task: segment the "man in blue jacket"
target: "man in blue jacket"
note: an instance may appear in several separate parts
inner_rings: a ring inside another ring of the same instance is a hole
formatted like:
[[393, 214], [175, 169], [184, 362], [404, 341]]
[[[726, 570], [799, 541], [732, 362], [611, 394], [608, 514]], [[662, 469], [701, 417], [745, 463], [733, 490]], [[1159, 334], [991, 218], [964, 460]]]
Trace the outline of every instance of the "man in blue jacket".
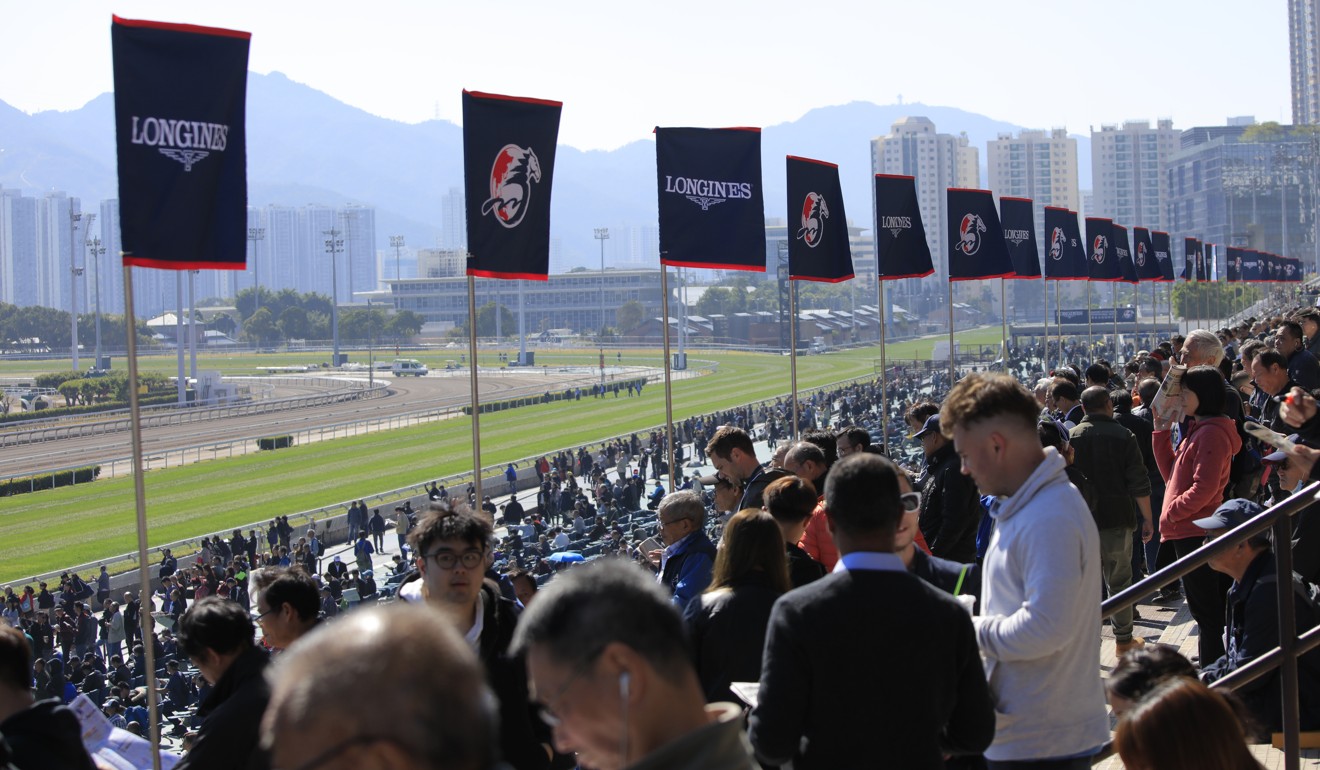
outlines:
[[705, 506], [697, 495], [689, 491], [680, 491], [664, 496], [658, 507], [661, 539], [666, 545], [659, 558], [660, 570], [659, 579], [681, 609], [704, 591], [711, 581], [716, 548], [704, 532]]

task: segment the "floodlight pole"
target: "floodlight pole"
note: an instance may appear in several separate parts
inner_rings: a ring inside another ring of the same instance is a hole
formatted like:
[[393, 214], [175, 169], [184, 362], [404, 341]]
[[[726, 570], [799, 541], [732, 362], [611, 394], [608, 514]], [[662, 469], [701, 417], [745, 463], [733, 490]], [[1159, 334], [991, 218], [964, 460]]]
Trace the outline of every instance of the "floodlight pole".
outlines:
[[603, 389], [605, 382], [605, 377], [603, 347], [603, 337], [606, 324], [605, 313], [605, 242], [610, 236], [608, 228], [594, 228], [594, 238], [598, 240], [600, 244], [601, 270], [600, 295], [600, 323], [598, 331], [598, 342], [601, 383]]

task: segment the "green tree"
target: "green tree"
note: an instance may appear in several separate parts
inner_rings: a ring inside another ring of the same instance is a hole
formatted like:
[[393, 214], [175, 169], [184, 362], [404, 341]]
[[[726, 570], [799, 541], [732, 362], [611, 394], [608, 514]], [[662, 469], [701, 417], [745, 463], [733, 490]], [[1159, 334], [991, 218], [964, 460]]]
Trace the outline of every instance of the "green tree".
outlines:
[[616, 324], [620, 333], [626, 335], [641, 325], [644, 320], [645, 312], [643, 305], [635, 300], [629, 300], [616, 310]]
[[422, 316], [410, 310], [396, 312], [389, 320], [386, 327], [385, 334], [392, 339], [399, 342], [403, 342], [416, 335], [420, 332], [424, 323]]
[[285, 340], [294, 339], [306, 339], [310, 336], [311, 328], [307, 311], [300, 306], [286, 307], [279, 315], [278, 327]]
[[262, 344], [278, 337], [278, 331], [275, 321], [270, 310], [264, 307], [257, 309], [243, 324], [243, 334], [251, 341], [257, 344]]
[[1187, 282], [1179, 281], [1173, 287], [1172, 298], [1175, 314], [1184, 319], [1217, 319], [1226, 318], [1244, 309], [1257, 301], [1260, 297], [1260, 287], [1248, 284], [1232, 284], [1224, 282]]
[[[491, 301], [477, 309], [477, 336], [482, 337], [494, 337], [496, 330], [495, 316], [496, 308], [495, 303]], [[500, 305], [502, 331], [513, 333], [517, 330], [516, 320], [511, 312], [507, 307]], [[466, 319], [450, 333], [454, 338], [467, 335]]]

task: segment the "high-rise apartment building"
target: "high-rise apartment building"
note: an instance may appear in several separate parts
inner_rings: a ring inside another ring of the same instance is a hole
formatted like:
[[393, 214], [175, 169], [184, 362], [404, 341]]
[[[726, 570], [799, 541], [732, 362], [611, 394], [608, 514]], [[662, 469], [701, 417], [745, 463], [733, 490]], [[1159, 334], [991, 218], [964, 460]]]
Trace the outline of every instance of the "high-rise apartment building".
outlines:
[[1092, 131], [1092, 178], [1095, 210], [1086, 212], [1087, 216], [1107, 217], [1126, 227], [1141, 226], [1156, 230], [1168, 230], [1168, 214], [1166, 210], [1169, 193], [1165, 165], [1170, 154], [1179, 148], [1179, 136], [1170, 119], [1160, 119], [1153, 129], [1148, 121], [1128, 121], [1121, 126], [1105, 125], [1098, 131]]
[[1292, 110], [1292, 120], [1295, 125], [1320, 124], [1320, 33], [1320, 0], [1288, 0]]
[[978, 150], [970, 145], [966, 136], [937, 133], [935, 125], [929, 118], [914, 116], [900, 119], [893, 124], [890, 135], [872, 139], [872, 172], [879, 174], [901, 174], [915, 177], [919, 205], [933, 258], [936, 278], [942, 282], [947, 280], [947, 259], [944, 255], [946, 223], [947, 187], [980, 187]]
[[441, 197], [441, 223], [440, 244], [441, 248], [450, 250], [467, 249], [466, 228], [465, 196], [462, 187], [452, 187]]
[[1027, 198], [1033, 200], [1038, 243], [1044, 242], [1042, 232], [1045, 206], [1055, 206], [1077, 211], [1081, 203], [1079, 195], [1079, 171], [1076, 140], [1068, 137], [1066, 128], [1055, 128], [1048, 132], [1040, 130], [1023, 130], [1016, 137], [1006, 132], [987, 144], [988, 185], [996, 196]]

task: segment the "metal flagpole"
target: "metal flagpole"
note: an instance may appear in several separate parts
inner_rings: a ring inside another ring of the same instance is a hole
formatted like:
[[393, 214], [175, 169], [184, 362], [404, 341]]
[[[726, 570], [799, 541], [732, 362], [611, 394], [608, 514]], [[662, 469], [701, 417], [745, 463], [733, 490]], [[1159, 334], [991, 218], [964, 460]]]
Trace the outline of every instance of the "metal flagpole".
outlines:
[[[140, 610], [139, 627], [154, 635], [153, 599], [147, 549], [147, 527], [145, 497], [143, 450], [138, 389], [138, 371], [131, 266], [123, 265], [123, 278], [125, 301], [125, 325], [127, 346], [133, 478], [136, 503], [136, 517], [140, 588]], [[160, 770], [159, 696], [153, 680], [154, 674], [149, 673], [147, 691], [150, 739], [153, 770]], [[143, 644], [147, 672], [156, 672], [154, 644]]]
[[1062, 337], [1062, 316], [1059, 295], [1059, 281], [1055, 280], [1055, 298], [1056, 310], [1059, 314], [1056, 325], [1057, 347], [1061, 359], [1063, 358]]
[[882, 431], [883, 435], [882, 446], [887, 456], [891, 456], [888, 444], [888, 413], [889, 407], [887, 399], [887, 370], [886, 349], [887, 327], [885, 302], [883, 286], [885, 282], [877, 276], [878, 296], [878, 316], [881, 347], [881, 369], [880, 378], [881, 396], [880, 400], [881, 406]]
[[955, 366], [954, 339], [955, 335], [954, 316], [953, 283], [950, 279], [948, 285], [949, 319], [949, 363], [950, 377], [949, 388], [953, 386], [955, 379]]
[[1120, 359], [1118, 337], [1118, 301], [1117, 294], [1118, 282], [1113, 282], [1112, 287], [1111, 296], [1114, 316], [1113, 319], [1113, 363], [1117, 364]]
[[790, 371], [791, 387], [792, 435], [795, 442], [799, 437], [799, 407], [797, 381], [797, 307], [797, 297], [796, 284], [790, 277], [789, 282], [790, 312]]
[[[475, 301], [475, 278], [469, 273], [468, 280], [469, 355], [470, 363], [470, 390], [473, 464], [474, 468], [474, 487], [478, 511], [482, 501], [482, 476], [479, 419], [479, 400], [477, 354], [477, 317]], [[497, 317], [499, 312], [498, 304], [495, 309]]]
[[1001, 319], [1002, 323], [1001, 358], [1004, 370], [1008, 371], [1007, 343], [1008, 339], [1007, 328], [1007, 316], [1005, 279], [1000, 277], [1001, 297]]
[[1044, 368], [1048, 373], [1049, 365], [1049, 351], [1048, 318], [1049, 286], [1048, 279], [1042, 276], [1042, 284], [1044, 292], [1043, 303], [1043, 353], [1042, 360]]
[[186, 401], [186, 381], [184, 367], [183, 328], [183, 274], [176, 271], [176, 300], [177, 304], [176, 319], [177, 384], [178, 402], [181, 407]]
[[675, 473], [674, 459], [675, 455], [675, 446], [673, 424], [671, 356], [669, 328], [669, 319], [670, 307], [666, 265], [661, 264], [662, 315], [664, 366], [665, 400], [665, 425], [668, 461], [670, 466], [669, 481], [670, 492], [677, 488], [674, 483]]
[[1086, 360], [1090, 360], [1092, 357], [1094, 342], [1092, 318], [1091, 285], [1090, 287], [1091, 280], [1087, 279], [1086, 304], [1086, 309], [1088, 321], [1087, 347], [1086, 356]]

